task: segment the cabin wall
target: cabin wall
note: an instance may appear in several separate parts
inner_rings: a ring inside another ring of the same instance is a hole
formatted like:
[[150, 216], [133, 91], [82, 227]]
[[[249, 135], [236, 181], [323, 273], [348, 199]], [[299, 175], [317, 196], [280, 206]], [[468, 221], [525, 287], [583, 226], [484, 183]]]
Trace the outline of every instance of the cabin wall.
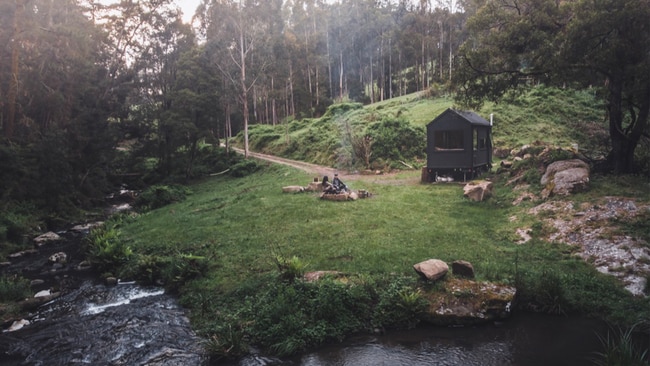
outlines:
[[490, 133], [490, 126], [473, 124], [455, 113], [448, 113], [442, 115], [427, 126], [427, 174], [430, 180], [434, 179], [435, 174], [445, 175], [460, 172], [475, 174], [477, 168], [483, 169], [491, 166], [492, 152]]
[[[472, 143], [472, 132], [471, 125], [465, 120], [461, 118], [457, 118], [453, 115], [442, 119], [433, 124], [427, 125], [427, 166], [430, 168], [452, 169], [457, 168], [470, 168], [472, 165], [472, 156], [473, 152]], [[439, 146], [445, 142], [450, 143], [452, 146]], [[457, 144], [458, 140], [462, 140], [462, 147]], [[454, 136], [458, 134], [463, 137]]]

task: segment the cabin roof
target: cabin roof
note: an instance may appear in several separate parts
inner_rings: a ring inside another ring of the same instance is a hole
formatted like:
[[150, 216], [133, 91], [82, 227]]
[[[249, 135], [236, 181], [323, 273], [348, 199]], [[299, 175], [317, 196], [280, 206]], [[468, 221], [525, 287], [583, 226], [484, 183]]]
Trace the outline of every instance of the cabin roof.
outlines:
[[490, 122], [485, 119], [474, 112], [457, 110], [449, 108], [446, 110], [429, 123], [432, 124], [445, 117], [447, 114], [452, 113], [457, 115], [468, 122], [473, 125], [477, 125], [490, 126]]

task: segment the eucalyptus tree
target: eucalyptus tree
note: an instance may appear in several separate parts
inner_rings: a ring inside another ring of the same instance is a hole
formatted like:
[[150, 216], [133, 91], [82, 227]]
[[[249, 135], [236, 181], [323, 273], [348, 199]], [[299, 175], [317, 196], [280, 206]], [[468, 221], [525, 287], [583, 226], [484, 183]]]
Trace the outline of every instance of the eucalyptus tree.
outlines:
[[458, 99], [468, 105], [480, 105], [484, 99], [498, 100], [508, 91], [528, 83], [530, 79], [553, 85], [583, 87], [595, 87], [605, 100], [612, 149], [607, 158], [608, 168], [621, 174], [634, 171], [635, 150], [641, 139], [648, 136], [648, 117], [650, 110], [650, 13], [650, 3], [646, 0], [559, 1], [553, 0], [494, 1], [486, 0], [468, 25], [471, 36], [463, 46], [455, 81], [458, 92]]
[[212, 54], [215, 64], [219, 69], [225, 79], [229, 80], [237, 90], [239, 101], [242, 107], [245, 157], [248, 157], [249, 145], [248, 141], [249, 109], [249, 93], [271, 61], [266, 58], [271, 37], [275, 30], [274, 26], [281, 8], [281, 0], [262, 1], [250, 0], [216, 0], [208, 3], [204, 2], [202, 8], [206, 14], [202, 19], [208, 49]]

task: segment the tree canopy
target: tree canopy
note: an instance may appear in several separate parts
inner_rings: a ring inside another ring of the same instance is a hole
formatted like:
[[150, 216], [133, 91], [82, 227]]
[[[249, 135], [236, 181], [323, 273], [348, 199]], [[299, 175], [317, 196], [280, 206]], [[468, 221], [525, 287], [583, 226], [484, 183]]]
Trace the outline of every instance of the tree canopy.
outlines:
[[454, 83], [458, 91], [457, 99], [467, 105], [477, 106], [485, 100], [499, 101], [506, 92], [533, 83], [584, 88], [592, 88], [606, 100], [611, 144], [611, 152], [607, 160], [609, 169], [622, 173], [634, 172], [635, 150], [641, 138], [648, 133], [648, 114], [650, 105], [650, 5], [646, 0], [563, 1], [551, 0], [487, 0], [467, 25], [469, 37], [459, 52], [458, 67]]

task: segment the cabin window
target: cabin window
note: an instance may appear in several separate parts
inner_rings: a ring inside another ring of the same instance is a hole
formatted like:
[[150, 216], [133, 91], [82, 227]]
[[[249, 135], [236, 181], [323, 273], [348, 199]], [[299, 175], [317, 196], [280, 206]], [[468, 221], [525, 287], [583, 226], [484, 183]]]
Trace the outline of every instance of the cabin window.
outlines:
[[463, 150], [464, 148], [463, 130], [443, 130], [439, 131], [434, 131], [434, 142], [436, 150]]
[[486, 148], [486, 138], [482, 137], [484, 138], [479, 138], [478, 142], [478, 146], [479, 150], [485, 150]]
[[479, 149], [479, 138], [478, 131], [475, 127], [473, 130], [473, 138], [474, 146], [473, 150], [476, 151]]
[[482, 150], [486, 150], [486, 137], [479, 134], [478, 129], [474, 128], [473, 131], [473, 137], [474, 151]]

